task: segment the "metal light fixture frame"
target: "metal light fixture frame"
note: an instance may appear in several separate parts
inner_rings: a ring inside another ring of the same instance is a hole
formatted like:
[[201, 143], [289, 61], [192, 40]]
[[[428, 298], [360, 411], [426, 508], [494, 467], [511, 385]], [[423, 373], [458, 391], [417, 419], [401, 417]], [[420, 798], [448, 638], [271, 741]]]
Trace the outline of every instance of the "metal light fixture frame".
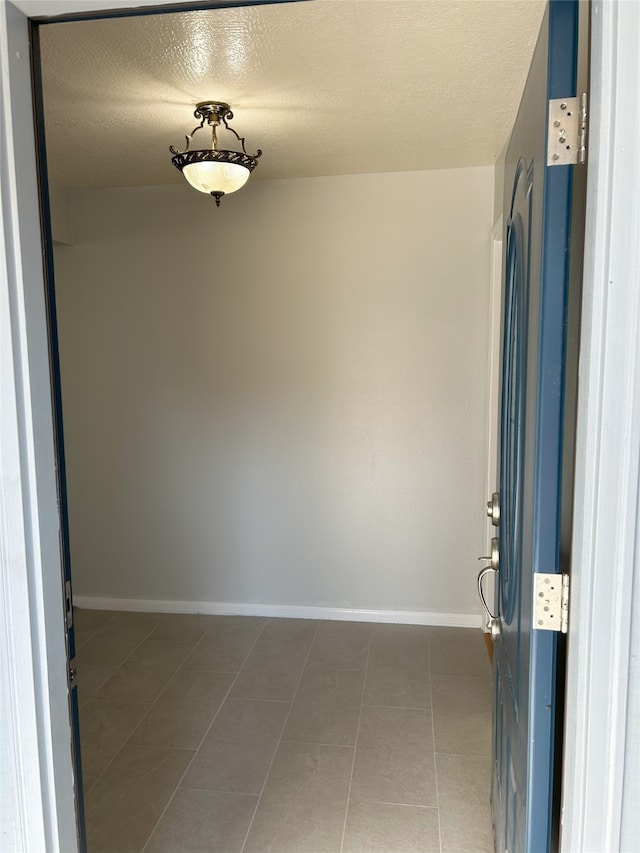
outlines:
[[[233, 119], [234, 115], [228, 103], [216, 101], [205, 101], [197, 103], [193, 116], [201, 121], [190, 134], [185, 135], [186, 147], [181, 153], [175, 146], [170, 146], [170, 151], [174, 155], [171, 160], [174, 166], [182, 172], [184, 167], [195, 163], [210, 162], [219, 162], [239, 165], [247, 169], [250, 174], [258, 164], [258, 160], [262, 155], [262, 150], [258, 148], [254, 155], [247, 154], [245, 145], [245, 138], [241, 136], [227, 123]], [[217, 148], [217, 129], [221, 124], [236, 137], [242, 147], [242, 152]], [[212, 147], [207, 149], [190, 150], [190, 145], [195, 134], [204, 128], [206, 123], [212, 130]], [[212, 191], [211, 195], [216, 199], [216, 206], [220, 207], [220, 200], [226, 193]]]

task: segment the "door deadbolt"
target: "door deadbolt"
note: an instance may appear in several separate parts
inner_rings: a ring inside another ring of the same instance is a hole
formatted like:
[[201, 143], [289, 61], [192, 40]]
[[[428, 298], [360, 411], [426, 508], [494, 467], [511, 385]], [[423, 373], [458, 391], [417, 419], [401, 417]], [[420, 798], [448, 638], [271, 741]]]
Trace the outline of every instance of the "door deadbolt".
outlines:
[[487, 503], [487, 516], [491, 519], [493, 526], [498, 526], [500, 522], [500, 508], [499, 493], [494, 491], [491, 498]]

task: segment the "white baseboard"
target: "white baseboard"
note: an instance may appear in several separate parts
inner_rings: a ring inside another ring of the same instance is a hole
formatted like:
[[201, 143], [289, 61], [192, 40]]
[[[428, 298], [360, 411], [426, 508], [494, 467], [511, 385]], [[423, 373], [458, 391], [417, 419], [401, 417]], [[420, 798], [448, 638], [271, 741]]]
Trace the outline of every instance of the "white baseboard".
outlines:
[[217, 602], [203, 601], [181, 601], [109, 598], [110, 597], [74, 596], [74, 604], [80, 608], [104, 610], [220, 615], [232, 615], [274, 617], [412, 624], [434, 626], [480, 628], [482, 623], [481, 615], [418, 611], [361, 609], [314, 606]]

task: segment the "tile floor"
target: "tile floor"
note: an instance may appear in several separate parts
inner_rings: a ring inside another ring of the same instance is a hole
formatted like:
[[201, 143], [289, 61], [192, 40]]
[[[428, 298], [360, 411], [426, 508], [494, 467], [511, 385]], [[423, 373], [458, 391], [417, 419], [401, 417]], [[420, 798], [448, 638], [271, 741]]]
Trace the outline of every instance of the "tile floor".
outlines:
[[147, 614], [81, 610], [76, 613], [77, 656], [88, 853], [326, 853], [491, 853], [493, 849], [489, 809], [490, 774], [491, 676], [487, 653], [480, 630], [378, 624], [192, 615]]

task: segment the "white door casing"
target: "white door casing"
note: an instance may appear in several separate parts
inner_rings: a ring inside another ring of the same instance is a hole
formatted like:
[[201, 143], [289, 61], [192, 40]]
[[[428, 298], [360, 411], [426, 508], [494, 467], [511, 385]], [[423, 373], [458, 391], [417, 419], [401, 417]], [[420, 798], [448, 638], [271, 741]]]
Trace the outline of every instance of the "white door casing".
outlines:
[[[639, 586], [640, 541], [640, 165], [637, 148], [640, 131], [640, 3], [621, 0], [596, 0], [592, 6], [592, 20], [587, 192], [576, 455], [563, 776], [563, 810], [561, 848], [564, 853], [637, 850], [640, 806], [640, 762], [638, 686], [630, 677], [631, 666], [638, 675], [637, 618], [633, 602]], [[636, 627], [634, 656], [631, 644], [633, 619]]]
[[2, 386], [0, 417], [0, 460], [1, 596], [2, 716], [2, 833], [2, 849], [33, 851], [74, 849], [76, 841], [64, 621], [49, 362], [34, 135], [31, 102], [30, 55], [27, 20], [9, 3], [0, 6], [1, 67], [0, 172], [2, 206], [0, 318], [0, 375]]

